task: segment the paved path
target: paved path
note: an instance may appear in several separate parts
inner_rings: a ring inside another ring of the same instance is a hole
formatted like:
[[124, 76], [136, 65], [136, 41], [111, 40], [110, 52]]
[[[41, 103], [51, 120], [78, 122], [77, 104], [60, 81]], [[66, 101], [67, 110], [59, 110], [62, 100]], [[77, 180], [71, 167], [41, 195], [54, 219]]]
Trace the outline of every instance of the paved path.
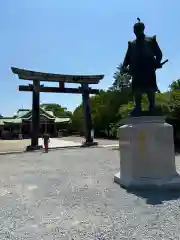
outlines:
[[[52, 138], [50, 139], [49, 148], [67, 147], [80, 146], [82, 145], [81, 142], [77, 142], [64, 140], [57, 138]], [[43, 141], [40, 137], [39, 141], [39, 145], [43, 145]]]
[[[0, 154], [5, 153], [17, 152], [21, 152], [25, 151], [26, 148], [29, 144], [30, 146], [30, 139], [24, 139], [22, 140], [0, 140]], [[51, 138], [50, 141], [50, 148], [67, 147], [77, 147], [82, 145], [83, 139], [84, 138], [78, 137], [67, 137], [63, 138]], [[116, 147], [118, 146], [118, 142], [109, 140], [97, 139], [99, 146], [103, 147], [107, 147], [112, 146]], [[43, 142], [41, 138], [39, 140], [39, 144], [43, 146]]]
[[[84, 149], [72, 149], [52, 151], [47, 154], [38, 152], [33, 153], [5, 155], [0, 157], [0, 239], [49, 240], [118, 240], [122, 239], [126, 240], [167, 239], [180, 239], [180, 223], [179, 225], [180, 213], [179, 209], [180, 203], [180, 193], [176, 192], [155, 192], [151, 191], [135, 192], [128, 192], [117, 185], [113, 183], [113, 176], [119, 169], [119, 151], [114, 151], [110, 148], [92, 148]], [[177, 164], [180, 159], [177, 157]]]
[[21, 140], [0, 140], [0, 153], [9, 152], [20, 152], [25, 151], [26, 148], [29, 144], [30, 146], [30, 139], [25, 139]]
[[[107, 139], [97, 138], [94, 140], [96, 141], [101, 145], [105, 145], [103, 146], [108, 145], [116, 145], [118, 144], [118, 140], [111, 140]], [[84, 138], [83, 137], [75, 136], [67, 136], [69, 137], [65, 137], [59, 138], [67, 141], [70, 141], [82, 143], [84, 140]]]
[[[68, 137], [64, 138], [52, 138], [50, 139], [50, 143], [49, 148], [64, 147], [83, 146], [82, 145], [84, 139], [79, 137], [80, 138], [72, 137]], [[99, 139], [95, 139], [95, 141], [97, 141], [99, 145], [99, 146], [104, 147], [109, 147], [113, 146], [115, 147], [119, 146], [119, 145], [118, 141], [109, 140]], [[39, 144], [43, 145], [42, 139], [39, 139]]]

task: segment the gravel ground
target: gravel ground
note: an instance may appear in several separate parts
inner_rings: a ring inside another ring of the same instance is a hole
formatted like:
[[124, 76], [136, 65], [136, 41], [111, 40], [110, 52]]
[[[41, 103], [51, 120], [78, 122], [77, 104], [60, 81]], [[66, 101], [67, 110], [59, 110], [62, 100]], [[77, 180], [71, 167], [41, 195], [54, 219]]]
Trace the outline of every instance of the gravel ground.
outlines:
[[92, 149], [78, 149], [51, 151], [47, 154], [43, 153], [34, 153], [16, 154], [0, 156], [0, 239], [54, 240], [56, 239], [65, 240], [91, 240], [134, 239], [142, 240], [149, 239], [180, 239], [180, 226], [179, 222], [180, 214], [180, 203], [179, 199], [180, 193], [176, 192], [128, 192], [117, 185], [113, 183], [113, 175], [118, 171], [119, 165], [119, 152], [111, 149], [90, 148]]

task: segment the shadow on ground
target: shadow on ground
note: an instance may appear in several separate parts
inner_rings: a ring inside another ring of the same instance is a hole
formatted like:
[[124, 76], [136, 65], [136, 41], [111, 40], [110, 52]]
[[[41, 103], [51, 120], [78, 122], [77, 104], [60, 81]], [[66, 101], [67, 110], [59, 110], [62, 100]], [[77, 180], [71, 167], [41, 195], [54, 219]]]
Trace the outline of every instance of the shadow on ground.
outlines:
[[151, 190], [153, 189], [145, 190], [138, 190], [128, 189], [127, 192], [135, 195], [141, 198], [142, 198], [146, 199], [146, 203], [152, 205], [156, 205], [161, 204], [166, 201], [177, 200], [179, 197], [180, 199], [180, 190]]

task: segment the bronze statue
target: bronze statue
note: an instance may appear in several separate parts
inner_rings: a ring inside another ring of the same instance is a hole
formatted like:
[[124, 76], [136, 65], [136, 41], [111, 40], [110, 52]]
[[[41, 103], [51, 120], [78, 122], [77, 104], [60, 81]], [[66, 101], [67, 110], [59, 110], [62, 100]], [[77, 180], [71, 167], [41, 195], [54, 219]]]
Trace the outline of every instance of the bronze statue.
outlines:
[[123, 72], [129, 73], [132, 77], [132, 92], [134, 96], [135, 102], [135, 107], [131, 113], [131, 116], [141, 116], [142, 112], [141, 111], [141, 99], [143, 93], [147, 94], [148, 99], [149, 103], [149, 115], [153, 114], [154, 109], [155, 105], [155, 93], [159, 90], [157, 86], [156, 77], [156, 69], [161, 68], [163, 64], [169, 60], [167, 60], [161, 63], [162, 57], [162, 52], [156, 40], [156, 36], [150, 37], [146, 36], [144, 33], [145, 26], [143, 22], [141, 22], [139, 18], [137, 18], [138, 22], [134, 26], [134, 33], [136, 36], [136, 40], [128, 42], [128, 47], [123, 64]]

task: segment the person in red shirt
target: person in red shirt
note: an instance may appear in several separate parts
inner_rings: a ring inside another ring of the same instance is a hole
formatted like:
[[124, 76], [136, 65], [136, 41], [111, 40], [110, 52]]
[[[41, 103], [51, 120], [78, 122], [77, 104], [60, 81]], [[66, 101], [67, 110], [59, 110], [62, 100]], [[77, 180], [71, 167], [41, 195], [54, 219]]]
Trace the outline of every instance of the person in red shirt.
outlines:
[[44, 133], [43, 138], [42, 138], [44, 141], [44, 148], [46, 153], [48, 153], [49, 147], [49, 142], [50, 142], [49, 138], [50, 138], [48, 133]]

